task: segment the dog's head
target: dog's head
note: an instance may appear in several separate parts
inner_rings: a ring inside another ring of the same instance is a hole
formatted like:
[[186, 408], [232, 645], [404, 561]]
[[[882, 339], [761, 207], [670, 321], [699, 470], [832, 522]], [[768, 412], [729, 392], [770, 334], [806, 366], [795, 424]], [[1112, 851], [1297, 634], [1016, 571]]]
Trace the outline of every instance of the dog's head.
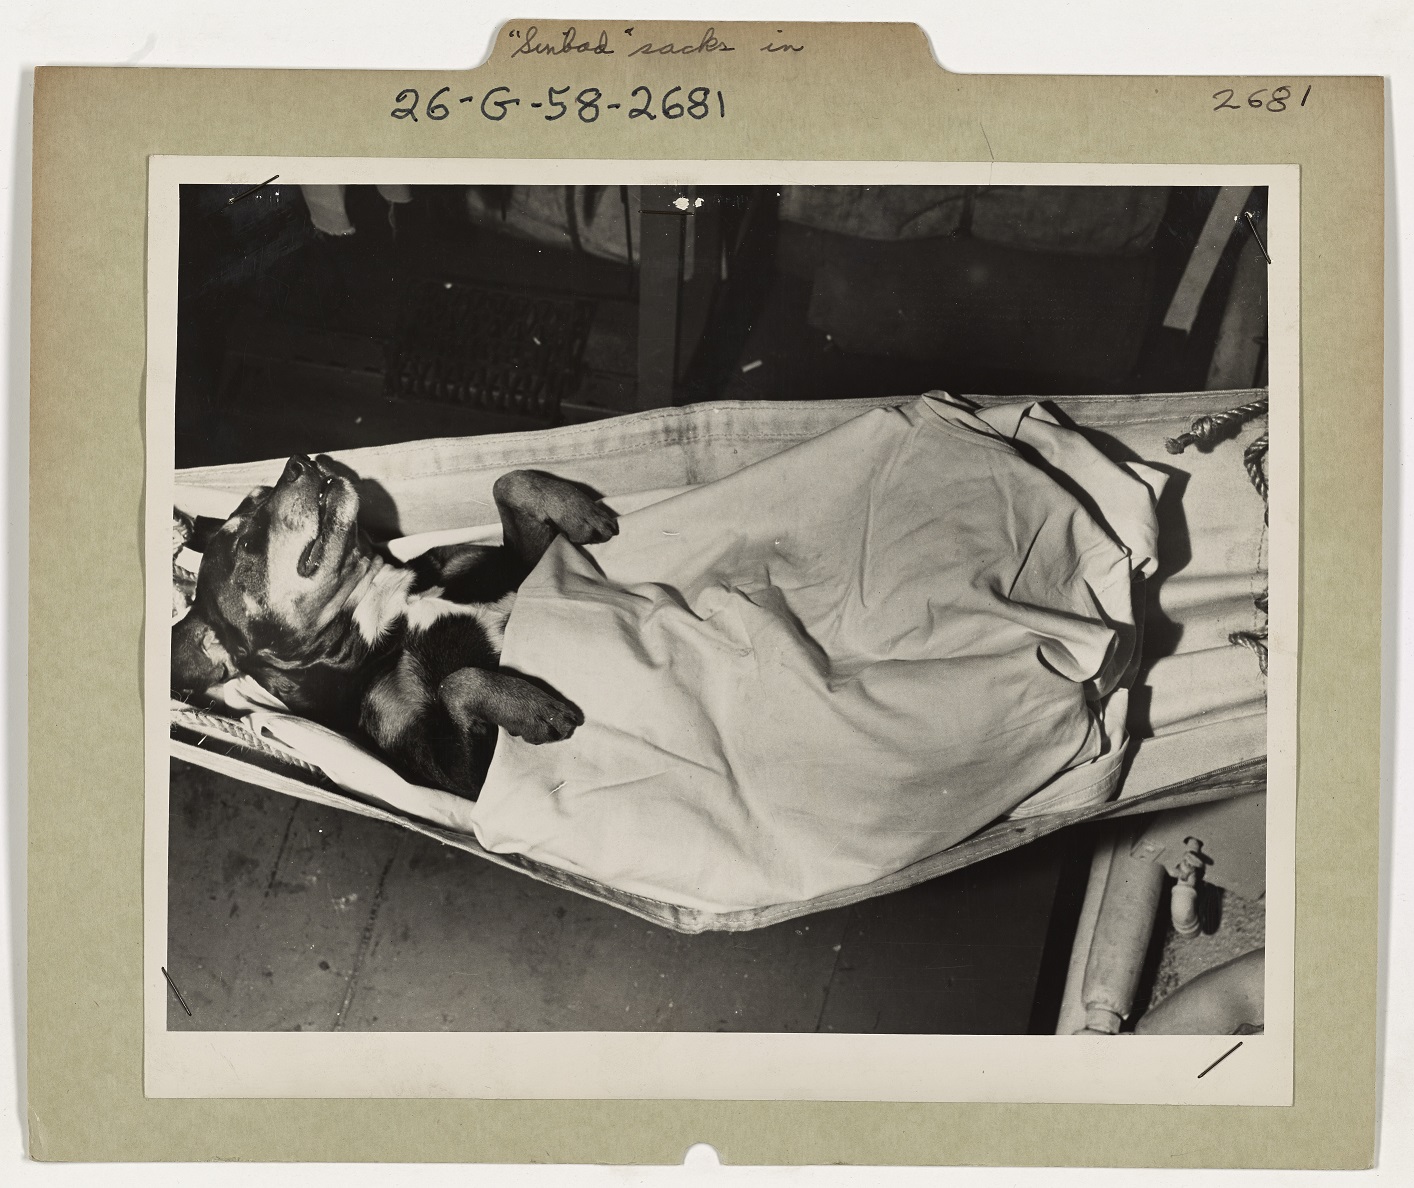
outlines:
[[275, 486], [254, 489], [206, 544], [191, 612], [173, 628], [172, 689], [197, 694], [246, 670], [288, 667], [329, 647], [329, 639], [368, 565], [372, 550], [356, 526], [360, 500], [352, 480], [337, 472], [327, 458], [292, 457]]

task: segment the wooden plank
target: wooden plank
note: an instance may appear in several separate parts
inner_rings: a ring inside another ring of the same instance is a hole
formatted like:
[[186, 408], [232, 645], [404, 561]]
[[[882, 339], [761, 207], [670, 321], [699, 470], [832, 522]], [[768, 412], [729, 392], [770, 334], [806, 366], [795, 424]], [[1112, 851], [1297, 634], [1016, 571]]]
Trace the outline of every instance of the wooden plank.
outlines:
[[1164, 317], [1163, 327], [1187, 333], [1191, 331], [1210, 282], [1251, 191], [1253, 187], [1240, 186], [1220, 188]]

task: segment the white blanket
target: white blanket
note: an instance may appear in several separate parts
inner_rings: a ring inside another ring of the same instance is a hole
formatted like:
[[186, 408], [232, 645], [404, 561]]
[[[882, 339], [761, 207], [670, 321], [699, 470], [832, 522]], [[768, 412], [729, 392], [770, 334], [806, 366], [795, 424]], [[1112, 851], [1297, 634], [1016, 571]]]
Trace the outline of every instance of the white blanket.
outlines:
[[1158, 475], [1142, 467], [1121, 468], [1033, 404], [977, 412], [927, 397], [903, 407], [871, 411], [813, 440], [623, 517], [618, 538], [585, 551], [558, 541], [521, 589], [507, 632], [503, 664], [546, 681], [583, 708], [587, 722], [566, 742], [536, 748], [504, 735], [471, 822], [483, 847], [520, 854], [642, 896], [714, 912], [798, 901], [873, 880], [940, 851], [1015, 809], [1074, 807], [1113, 795], [1125, 742], [1126, 684], [1136, 648], [1131, 586], [1156, 555]]

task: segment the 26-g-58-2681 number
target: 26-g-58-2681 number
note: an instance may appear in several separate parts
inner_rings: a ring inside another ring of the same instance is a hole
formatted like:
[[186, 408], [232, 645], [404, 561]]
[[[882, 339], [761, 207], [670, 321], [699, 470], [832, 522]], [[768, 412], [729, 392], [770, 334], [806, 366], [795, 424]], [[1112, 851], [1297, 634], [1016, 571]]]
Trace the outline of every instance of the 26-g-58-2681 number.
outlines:
[[626, 102], [608, 100], [600, 87], [585, 87], [572, 96], [570, 87], [549, 87], [543, 99], [526, 99], [513, 95], [509, 87], [497, 85], [479, 97], [470, 94], [447, 100], [451, 87], [442, 87], [422, 103], [417, 89], [406, 88], [398, 92], [390, 115], [393, 119], [442, 121], [464, 105], [488, 120], [498, 122], [505, 119], [513, 108], [544, 109], [543, 119], [552, 122], [570, 115], [585, 123], [595, 123], [602, 114], [625, 110], [629, 119], [672, 120], [687, 118], [700, 121], [711, 117], [726, 118], [724, 92], [704, 86], [670, 88], [656, 98], [648, 86], [633, 87]]

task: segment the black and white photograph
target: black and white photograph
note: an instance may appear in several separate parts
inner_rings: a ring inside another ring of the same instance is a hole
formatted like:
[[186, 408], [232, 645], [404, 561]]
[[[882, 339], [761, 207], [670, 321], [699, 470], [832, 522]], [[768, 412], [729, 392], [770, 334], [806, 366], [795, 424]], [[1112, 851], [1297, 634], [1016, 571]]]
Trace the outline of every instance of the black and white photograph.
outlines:
[[[1278, 1103], [1290, 1099], [1297, 489], [1295, 182], [1292, 168], [707, 164], [154, 158], [152, 170], [148, 403], [147, 850], [149, 1096], [651, 1096]], [[1226, 1085], [1167, 1082], [1159, 1073], [1182, 1037], [1230, 1036], [1249, 1051]]]

